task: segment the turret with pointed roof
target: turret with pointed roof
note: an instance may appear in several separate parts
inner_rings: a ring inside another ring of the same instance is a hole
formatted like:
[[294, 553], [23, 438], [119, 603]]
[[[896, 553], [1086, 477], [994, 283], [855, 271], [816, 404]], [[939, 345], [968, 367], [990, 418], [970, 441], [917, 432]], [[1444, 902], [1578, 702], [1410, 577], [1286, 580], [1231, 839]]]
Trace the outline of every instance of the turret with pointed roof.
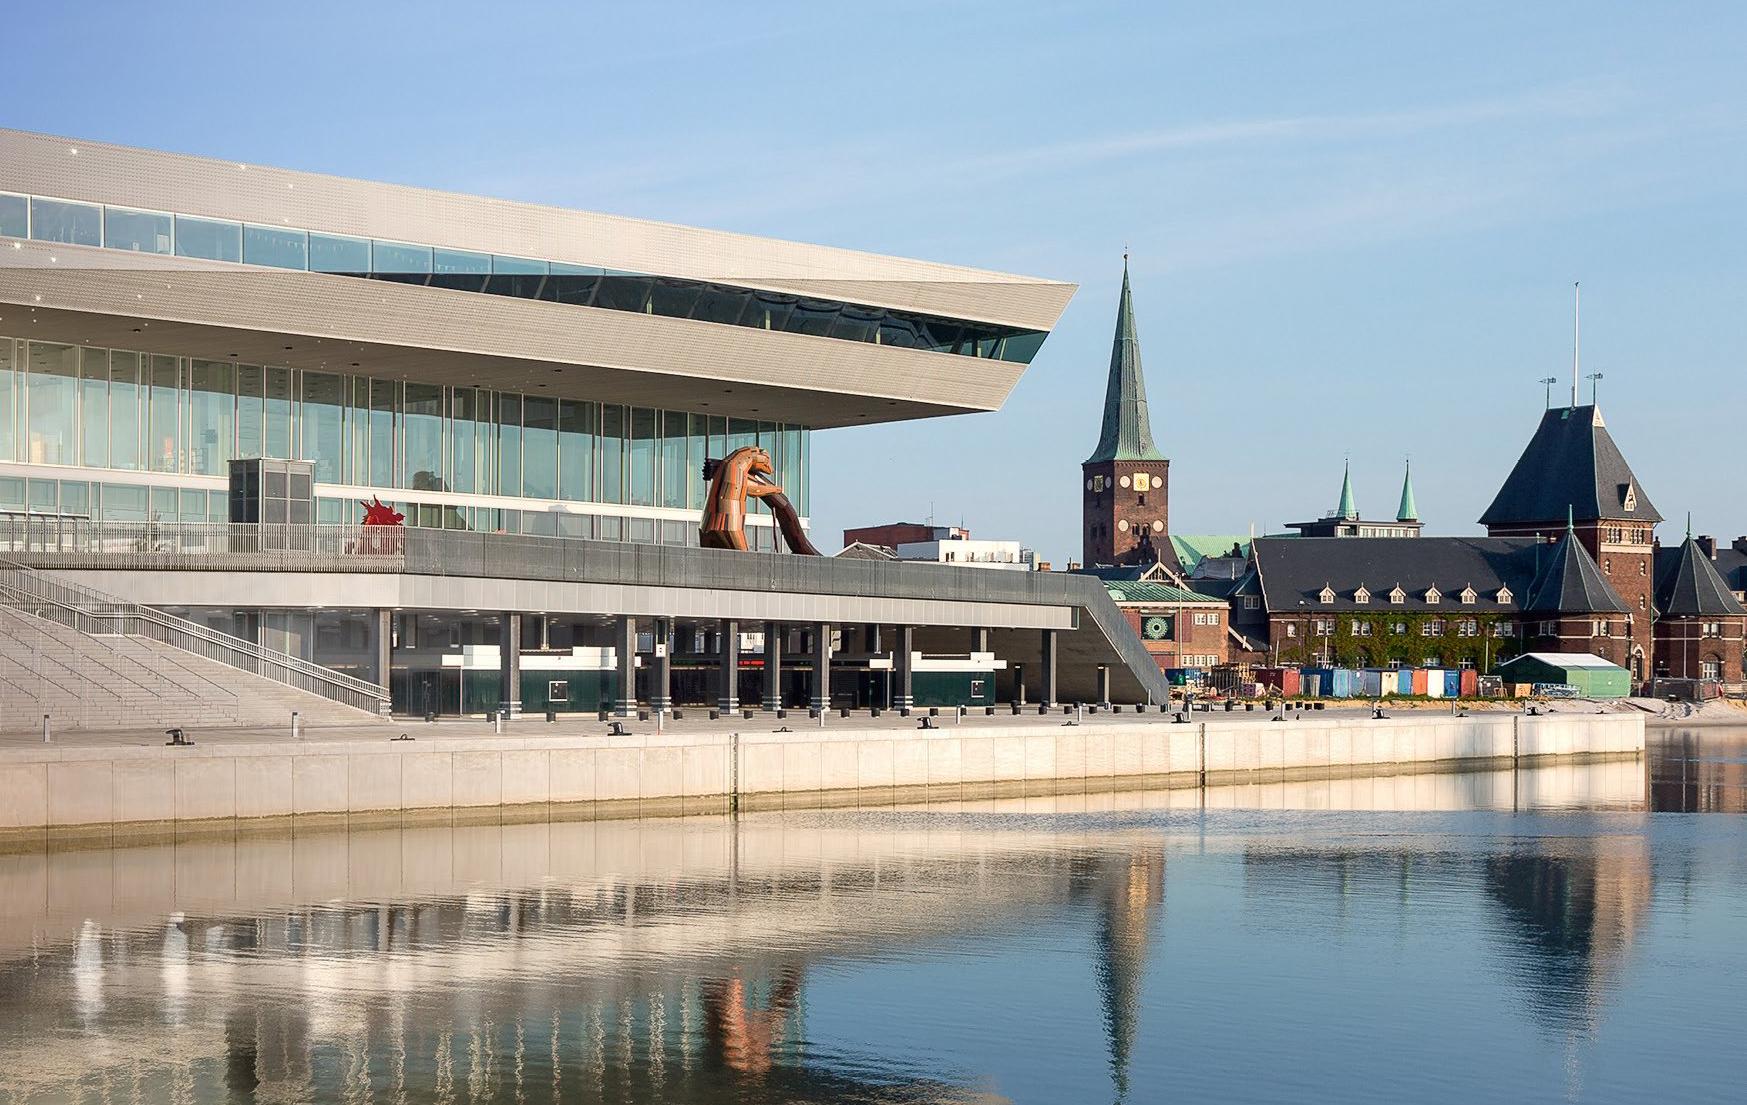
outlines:
[[1705, 551], [1692, 536], [1689, 523], [1686, 538], [1675, 556], [1659, 564], [1655, 589], [1655, 603], [1660, 618], [1723, 617], [1747, 615], [1747, 610], [1734, 596]]
[[1595, 561], [1577, 538], [1573, 524], [1568, 518], [1566, 532], [1540, 570], [1522, 609], [1524, 613], [1546, 615], [1566, 614], [1586, 616], [1599, 613], [1627, 614], [1631, 610], [1609, 584]]
[[1100, 437], [1096, 449], [1082, 465], [1083, 493], [1083, 562], [1089, 567], [1159, 559], [1160, 551], [1170, 549], [1167, 519], [1169, 462], [1157, 448], [1152, 435], [1126, 254], [1108, 374]]
[[1085, 463], [1120, 461], [1163, 461], [1164, 457], [1155, 446], [1151, 428], [1137, 330], [1134, 315], [1127, 259], [1125, 254], [1118, 312], [1106, 387], [1100, 438], [1096, 447]]
[[1401, 496], [1397, 516], [1397, 522], [1419, 522], [1411, 479], [1411, 462], [1408, 462], [1405, 472]]
[[1341, 520], [1358, 520], [1360, 516], [1357, 507], [1350, 474], [1350, 459], [1343, 467], [1343, 478], [1339, 501], [1335, 517]]

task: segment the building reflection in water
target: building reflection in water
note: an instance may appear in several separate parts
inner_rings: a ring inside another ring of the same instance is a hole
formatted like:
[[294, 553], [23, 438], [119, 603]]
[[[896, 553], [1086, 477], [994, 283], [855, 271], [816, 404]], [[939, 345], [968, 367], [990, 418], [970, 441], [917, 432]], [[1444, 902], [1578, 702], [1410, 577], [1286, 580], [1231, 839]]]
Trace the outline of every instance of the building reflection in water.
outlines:
[[[1117, 1099], [1151, 1096], [1133, 1072], [1158, 1070], [1166, 1017], [1146, 1014], [1146, 980], [1168, 969], [1159, 950], [1169, 852], [1227, 853], [1258, 886], [1277, 876], [1284, 897], [1267, 908], [1315, 909], [1322, 885], [1337, 895], [1373, 894], [1386, 874], [1399, 921], [1444, 921], [1410, 892], [1416, 877], [1459, 882], [1487, 902], [1507, 939], [1497, 951], [1546, 1024], [1591, 1026], [1639, 930], [1651, 893], [1651, 869], [1641, 834], [1460, 850], [1416, 834], [1373, 847], [1262, 844], [1242, 830], [1213, 836], [1192, 792], [1096, 796], [1098, 807], [1135, 811], [1112, 821], [1085, 820], [1094, 797], [1049, 799], [1058, 806], [1020, 824], [989, 815], [1009, 809], [1037, 814], [1039, 800], [907, 811], [400, 828], [185, 840], [109, 851], [69, 849], [0, 856], [0, 1099], [247, 1101], [988, 1101], [977, 1071], [809, 1036], [809, 981], [822, 966], [937, 949], [946, 941], [1047, 919], [1088, 918], [1103, 1051]], [[1438, 811], [1473, 804], [1508, 810], [1522, 795], [1601, 795], [1616, 808], [1641, 808], [1643, 788], [1613, 766], [1524, 775], [1530, 785], [1485, 776], [1287, 784], [1281, 800], [1326, 804], [1330, 792], [1390, 808], [1408, 794]]]

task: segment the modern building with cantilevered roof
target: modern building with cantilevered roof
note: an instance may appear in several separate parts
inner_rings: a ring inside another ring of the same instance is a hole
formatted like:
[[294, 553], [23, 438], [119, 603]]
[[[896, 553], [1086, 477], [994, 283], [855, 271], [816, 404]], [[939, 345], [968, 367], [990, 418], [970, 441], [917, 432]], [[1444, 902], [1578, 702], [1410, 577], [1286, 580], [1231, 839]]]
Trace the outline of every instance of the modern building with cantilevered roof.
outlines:
[[[643, 656], [690, 655], [668, 637], [725, 655], [747, 620], [781, 640], [803, 625], [811, 655], [843, 644], [842, 624], [979, 626], [997, 631], [1078, 625], [1077, 615], [1016, 583], [999, 597], [935, 584], [874, 586], [867, 565], [812, 566], [811, 592], [777, 560], [774, 519], [754, 501], [739, 562], [697, 549], [704, 462], [750, 444], [765, 448], [804, 525], [811, 499], [811, 433], [822, 429], [999, 409], [1072, 295], [1069, 283], [633, 219], [12, 131], [0, 131], [0, 517], [58, 535], [37, 557], [81, 545], [83, 581], [135, 601], [166, 606], [388, 686], [404, 709], [466, 709], [476, 688], [515, 702], [514, 642], [540, 652], [553, 675], [538, 694], [588, 703], [616, 672], [615, 705], [668, 697], [631, 686]], [[231, 462], [258, 458], [283, 467], [283, 521], [332, 542], [333, 557], [316, 568], [283, 557], [272, 580], [244, 560], [228, 578], [192, 549], [245, 550], [189, 528], [234, 522]], [[406, 533], [391, 547], [337, 536], [377, 497], [405, 516]], [[696, 577], [602, 566], [614, 542], [629, 556], [670, 549]], [[365, 553], [429, 557], [363, 587]], [[115, 526], [143, 527], [131, 546], [144, 560], [116, 561]], [[516, 546], [527, 537], [575, 544]]]

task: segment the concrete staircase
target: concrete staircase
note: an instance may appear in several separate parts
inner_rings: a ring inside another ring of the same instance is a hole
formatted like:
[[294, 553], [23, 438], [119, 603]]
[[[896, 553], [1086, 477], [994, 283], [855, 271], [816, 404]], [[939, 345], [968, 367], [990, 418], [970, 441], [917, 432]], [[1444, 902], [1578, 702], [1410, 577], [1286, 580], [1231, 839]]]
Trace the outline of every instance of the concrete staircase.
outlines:
[[0, 606], [0, 732], [40, 731], [43, 714], [49, 714], [52, 730], [125, 730], [184, 727], [192, 731], [223, 727], [287, 727], [293, 709], [309, 726], [356, 724], [376, 719], [375, 715], [144, 637], [87, 633], [19, 608]]

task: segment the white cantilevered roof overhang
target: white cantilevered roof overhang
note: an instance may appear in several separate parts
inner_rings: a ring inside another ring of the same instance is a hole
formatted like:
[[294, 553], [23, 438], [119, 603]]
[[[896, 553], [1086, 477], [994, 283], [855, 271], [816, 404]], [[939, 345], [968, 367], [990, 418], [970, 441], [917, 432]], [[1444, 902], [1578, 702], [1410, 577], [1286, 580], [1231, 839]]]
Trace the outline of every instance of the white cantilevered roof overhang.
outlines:
[[[313, 368], [344, 369], [448, 383], [528, 389], [545, 382], [551, 394], [715, 411], [829, 426], [998, 408], [1024, 369], [1018, 363], [465, 292], [38, 242], [0, 251], [1, 333], [17, 307], [35, 312], [29, 336]], [[0, 130], [0, 190], [634, 271], [1040, 331], [1052, 328], [1075, 288], [1071, 284], [695, 228]]]

